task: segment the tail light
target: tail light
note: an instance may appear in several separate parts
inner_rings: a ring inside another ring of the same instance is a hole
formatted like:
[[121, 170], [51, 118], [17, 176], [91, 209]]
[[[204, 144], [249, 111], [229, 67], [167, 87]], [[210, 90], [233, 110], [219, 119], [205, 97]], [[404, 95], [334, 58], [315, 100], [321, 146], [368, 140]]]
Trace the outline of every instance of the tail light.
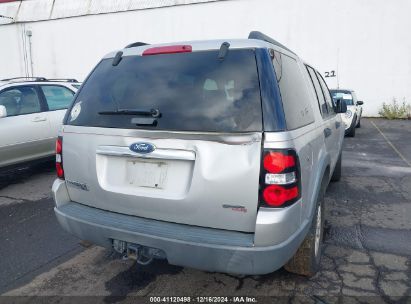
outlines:
[[58, 178], [63, 179], [64, 179], [64, 175], [63, 162], [62, 156], [63, 148], [62, 137], [58, 137], [56, 141], [56, 171]]
[[301, 192], [300, 169], [298, 156], [295, 150], [281, 150], [265, 149], [263, 153], [263, 157], [260, 182], [260, 206], [265, 207], [286, 207], [296, 202], [301, 196]]

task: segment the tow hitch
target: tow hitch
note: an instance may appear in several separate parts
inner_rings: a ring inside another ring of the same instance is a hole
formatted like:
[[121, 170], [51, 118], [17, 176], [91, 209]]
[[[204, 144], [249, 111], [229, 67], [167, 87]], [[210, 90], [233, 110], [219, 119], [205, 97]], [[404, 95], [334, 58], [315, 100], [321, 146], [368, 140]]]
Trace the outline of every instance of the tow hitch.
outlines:
[[113, 249], [123, 255], [123, 259], [129, 259], [136, 260], [137, 263], [141, 265], [147, 265], [151, 263], [155, 259], [165, 259], [166, 257], [165, 252], [159, 249], [143, 246], [138, 244], [128, 243], [124, 241], [118, 240], [113, 240]]

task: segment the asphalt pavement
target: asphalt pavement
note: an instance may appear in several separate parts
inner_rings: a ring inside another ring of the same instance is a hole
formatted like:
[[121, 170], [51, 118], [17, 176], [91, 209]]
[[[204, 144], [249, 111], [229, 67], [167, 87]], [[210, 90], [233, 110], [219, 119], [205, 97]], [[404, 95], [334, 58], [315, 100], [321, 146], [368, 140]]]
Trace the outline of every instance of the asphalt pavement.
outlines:
[[289, 302], [298, 302], [302, 299], [318, 303], [337, 302], [340, 296], [348, 296], [351, 302], [410, 303], [411, 289], [411, 121], [388, 121], [380, 119], [363, 119], [361, 128], [357, 129], [356, 138], [345, 138], [343, 157], [343, 177], [340, 182], [330, 184], [326, 197], [326, 230], [321, 271], [311, 279], [288, 273], [282, 269], [272, 274], [261, 276], [234, 276], [217, 273], [211, 273], [169, 265], [160, 260], [148, 266], [135, 265], [132, 261], [121, 260], [112, 252], [93, 246], [88, 246], [62, 230], [54, 217], [52, 197], [50, 191], [54, 176], [52, 165], [45, 165], [0, 177], [0, 294], [12, 296], [74, 296], [98, 296], [107, 303], [122, 301], [128, 296], [219, 296], [285, 296]]
[[0, 294], [6, 290], [30, 281], [35, 275], [48, 270], [78, 253], [82, 250], [77, 239], [61, 229], [54, 215], [53, 209], [54, 205], [51, 196], [51, 183], [55, 177], [54, 168], [52, 162], [0, 175], [0, 279]]

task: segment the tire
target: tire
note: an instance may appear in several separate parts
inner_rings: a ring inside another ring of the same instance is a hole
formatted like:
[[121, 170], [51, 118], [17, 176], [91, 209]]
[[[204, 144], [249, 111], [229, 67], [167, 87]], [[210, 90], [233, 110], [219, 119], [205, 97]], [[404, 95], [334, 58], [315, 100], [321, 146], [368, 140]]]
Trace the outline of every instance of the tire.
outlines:
[[356, 127], [357, 128], [361, 128], [361, 118], [360, 118]]
[[[347, 136], [349, 137], [355, 137], [355, 134], [356, 128], [354, 124], [350, 127], [349, 133], [348, 131]], [[354, 117], [353, 120], [354, 122], [356, 119], [356, 117]]]
[[333, 182], [337, 182], [340, 181], [342, 173], [342, 153], [340, 153], [339, 157], [336, 164], [333, 174], [331, 178], [332, 183]]
[[319, 198], [317, 204], [314, 217], [309, 232], [301, 245], [291, 260], [283, 267], [289, 272], [304, 276], [310, 277], [314, 276], [320, 267], [321, 257], [321, 246], [323, 238], [324, 230], [324, 194], [322, 193]]

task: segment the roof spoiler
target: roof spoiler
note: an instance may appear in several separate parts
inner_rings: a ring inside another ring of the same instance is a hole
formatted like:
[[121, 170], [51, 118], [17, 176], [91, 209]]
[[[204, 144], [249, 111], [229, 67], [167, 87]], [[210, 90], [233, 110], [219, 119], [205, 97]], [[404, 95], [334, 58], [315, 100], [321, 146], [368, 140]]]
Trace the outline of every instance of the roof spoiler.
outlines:
[[142, 42], [135, 42], [133, 43], [132, 43], [126, 46], [125, 48], [129, 48], [142, 46], [149, 45], [148, 43]]
[[249, 33], [248, 39], [262, 40], [280, 47], [296, 55], [295, 53], [285, 46], [279, 42], [272, 38], [258, 31], [253, 31]]

